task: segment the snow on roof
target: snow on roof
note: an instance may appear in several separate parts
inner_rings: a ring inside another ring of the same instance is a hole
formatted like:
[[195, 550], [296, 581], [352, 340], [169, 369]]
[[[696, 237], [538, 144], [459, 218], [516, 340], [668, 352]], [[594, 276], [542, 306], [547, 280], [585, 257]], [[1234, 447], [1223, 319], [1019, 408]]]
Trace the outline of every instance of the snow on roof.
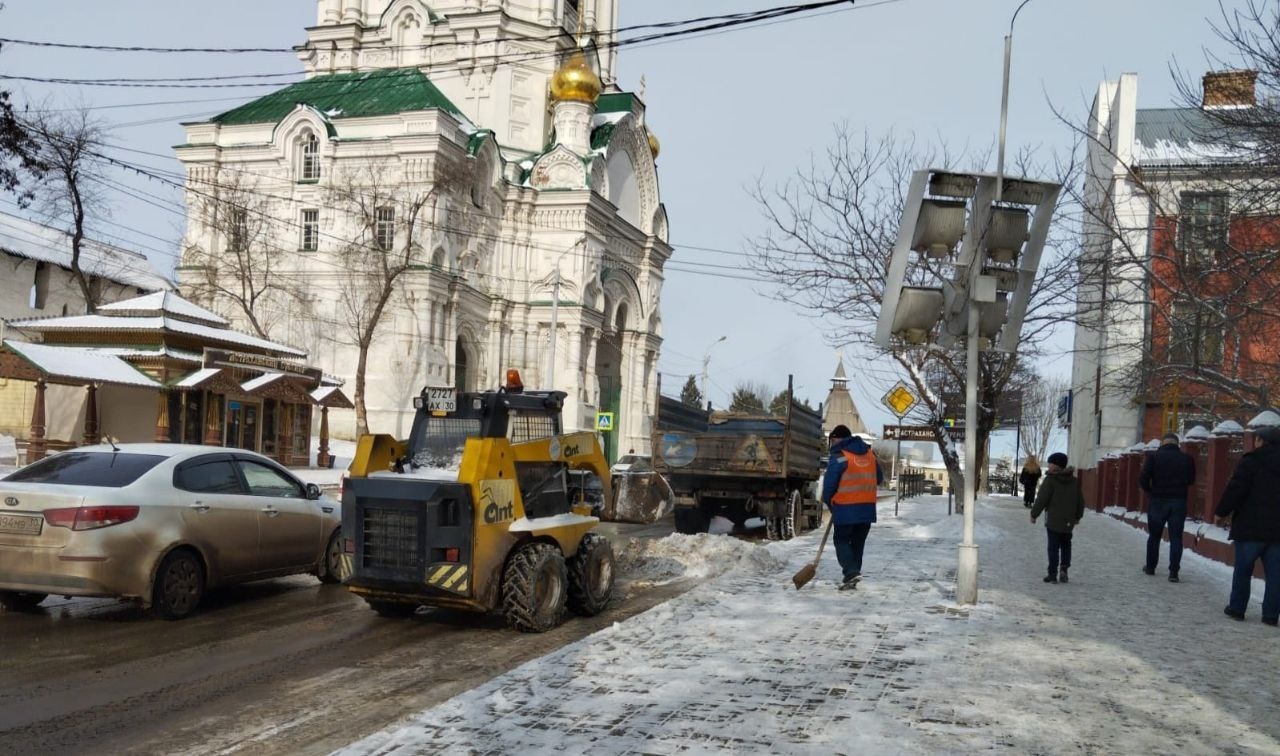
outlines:
[[97, 382], [158, 388], [160, 384], [118, 357], [86, 348], [53, 346], [5, 339], [4, 346], [22, 357], [48, 375]]
[[240, 345], [297, 357], [307, 357], [307, 352], [285, 345], [276, 343], [227, 328], [219, 328], [169, 317], [131, 317], [100, 315], [87, 315], [15, 320], [8, 324], [14, 328], [40, 332], [92, 331], [139, 331], [160, 333], [165, 331], [197, 336], [212, 342]]
[[202, 368], [184, 378], [174, 385], [179, 388], [192, 388], [197, 387], [207, 380], [217, 375], [222, 370], [219, 368]]
[[242, 384], [241, 388], [247, 393], [251, 393], [255, 390], [274, 382], [283, 377], [284, 373], [274, 372], [267, 372]]
[[1197, 108], [1156, 108], [1136, 110], [1134, 158], [1141, 165], [1194, 165], [1238, 162], [1246, 158], [1239, 149], [1240, 137], [1232, 138], [1223, 128]]
[[188, 318], [214, 325], [229, 326], [229, 321], [221, 316], [195, 304], [170, 291], [158, 291], [146, 295], [99, 306], [98, 312], [105, 311], [112, 314], [139, 314], [156, 315], [165, 314]]
[[[119, 283], [147, 290], [166, 290], [174, 288], [175, 284], [157, 272], [146, 257], [136, 252], [86, 238], [82, 243], [80, 265], [85, 272]], [[70, 271], [72, 254], [71, 239], [67, 232], [0, 211], [0, 250], [24, 258], [51, 263]]]

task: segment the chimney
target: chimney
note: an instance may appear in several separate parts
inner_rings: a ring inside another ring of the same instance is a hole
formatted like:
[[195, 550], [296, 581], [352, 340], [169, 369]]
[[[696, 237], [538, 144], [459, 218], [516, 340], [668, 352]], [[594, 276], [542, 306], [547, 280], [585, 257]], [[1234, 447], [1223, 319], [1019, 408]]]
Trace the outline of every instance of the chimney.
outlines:
[[1255, 84], [1257, 72], [1253, 70], [1234, 70], [1230, 71], [1208, 72], [1202, 77], [1203, 91], [1202, 108], [1207, 109], [1221, 107], [1251, 107], [1256, 105]]

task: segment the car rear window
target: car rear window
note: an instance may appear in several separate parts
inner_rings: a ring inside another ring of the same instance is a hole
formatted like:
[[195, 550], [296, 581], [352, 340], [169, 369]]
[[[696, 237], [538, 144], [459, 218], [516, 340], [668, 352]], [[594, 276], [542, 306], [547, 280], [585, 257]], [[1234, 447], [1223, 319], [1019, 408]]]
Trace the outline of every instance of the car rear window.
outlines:
[[33, 463], [9, 475], [4, 482], [23, 482], [106, 487], [123, 487], [132, 483], [167, 458], [161, 455], [66, 451]]

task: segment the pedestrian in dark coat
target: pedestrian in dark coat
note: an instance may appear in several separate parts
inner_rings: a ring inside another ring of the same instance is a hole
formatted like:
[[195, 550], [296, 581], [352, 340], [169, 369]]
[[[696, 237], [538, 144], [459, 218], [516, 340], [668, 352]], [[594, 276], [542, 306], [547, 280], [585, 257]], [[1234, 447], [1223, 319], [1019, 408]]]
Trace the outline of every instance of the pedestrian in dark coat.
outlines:
[[1230, 597], [1224, 613], [1236, 620], [1244, 620], [1255, 564], [1260, 559], [1264, 568], [1265, 584], [1262, 606], [1262, 622], [1276, 627], [1280, 618], [1280, 427], [1265, 427], [1254, 432], [1261, 445], [1241, 458], [1215, 510], [1216, 516], [1231, 516], [1229, 537], [1234, 542], [1235, 560]]
[[1154, 575], [1158, 560], [1160, 544], [1166, 525], [1169, 533], [1169, 582], [1179, 582], [1180, 563], [1183, 547], [1183, 530], [1187, 514], [1187, 491], [1194, 484], [1196, 475], [1194, 458], [1180, 449], [1178, 435], [1167, 432], [1161, 439], [1161, 444], [1155, 452], [1147, 454], [1139, 476], [1139, 485], [1148, 495], [1148, 536], [1146, 556], [1143, 572], [1148, 575]]
[[1074, 526], [1080, 522], [1084, 514], [1085, 504], [1080, 484], [1076, 478], [1074, 468], [1068, 465], [1068, 457], [1059, 451], [1048, 457], [1048, 472], [1036, 498], [1030, 517], [1032, 525], [1043, 511], [1046, 515], [1046, 529], [1048, 549], [1048, 573], [1044, 579], [1046, 583], [1067, 583], [1071, 558], [1072, 537]]
[[1036, 489], [1042, 475], [1042, 471], [1035, 456], [1029, 454], [1019, 476], [1019, 481], [1024, 490], [1024, 507], [1031, 508], [1035, 499]]

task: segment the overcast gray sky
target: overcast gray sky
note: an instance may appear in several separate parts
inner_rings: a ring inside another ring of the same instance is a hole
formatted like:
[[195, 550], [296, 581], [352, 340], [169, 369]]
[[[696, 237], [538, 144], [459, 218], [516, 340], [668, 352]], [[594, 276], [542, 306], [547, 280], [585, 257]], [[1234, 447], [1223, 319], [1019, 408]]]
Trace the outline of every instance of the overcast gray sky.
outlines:
[[[659, 178], [677, 261], [741, 267], [732, 277], [671, 270], [663, 295], [664, 344], [660, 366], [669, 393], [702, 368], [703, 355], [721, 335], [728, 338], [710, 350], [711, 399], [723, 406], [737, 383], [749, 381], [783, 389], [788, 372], [796, 375], [797, 395], [816, 404], [825, 398], [837, 356], [812, 315], [762, 295], [769, 287], [745, 269], [745, 241], [763, 228], [746, 188], [760, 176], [772, 184], [825, 149], [838, 123], [879, 135], [888, 131], [958, 147], [993, 148], [997, 134], [1004, 34], [1019, 0], [867, 0], [816, 16], [757, 28], [622, 50], [617, 71], [623, 89], [635, 90], [644, 74], [649, 124], [661, 141]], [[1142, 108], [1173, 104], [1172, 60], [1197, 75], [1206, 67], [1203, 48], [1224, 52], [1207, 23], [1218, 18], [1218, 3], [1206, 0], [1032, 0], [1019, 14], [1014, 32], [1008, 153], [1027, 148], [1064, 151], [1072, 136], [1052, 115], [1051, 104], [1082, 120], [1101, 80], [1136, 71]], [[109, 45], [279, 48], [301, 43], [315, 18], [315, 0], [220, 0], [215, 3], [130, 0], [8, 0], [0, 14], [0, 37]], [[52, 100], [56, 108], [88, 104], [114, 127], [112, 139], [122, 160], [168, 171], [180, 171], [170, 148], [184, 137], [179, 122], [204, 119], [270, 89], [144, 89], [71, 86], [8, 81], [18, 103]], [[301, 66], [292, 54], [170, 55], [57, 50], [8, 44], [0, 52], [0, 73], [14, 77], [163, 77], [296, 72]], [[171, 270], [184, 226], [176, 190], [154, 181], [122, 174], [110, 190], [114, 214], [97, 232], [150, 255], [164, 272]], [[767, 7], [769, 0], [620, 0], [622, 26]], [[897, 377], [882, 370], [866, 377], [860, 356], [845, 356], [854, 398], [873, 430], [891, 419], [878, 400]], [[1047, 363], [1050, 373], [1069, 374], [1069, 356]]]

